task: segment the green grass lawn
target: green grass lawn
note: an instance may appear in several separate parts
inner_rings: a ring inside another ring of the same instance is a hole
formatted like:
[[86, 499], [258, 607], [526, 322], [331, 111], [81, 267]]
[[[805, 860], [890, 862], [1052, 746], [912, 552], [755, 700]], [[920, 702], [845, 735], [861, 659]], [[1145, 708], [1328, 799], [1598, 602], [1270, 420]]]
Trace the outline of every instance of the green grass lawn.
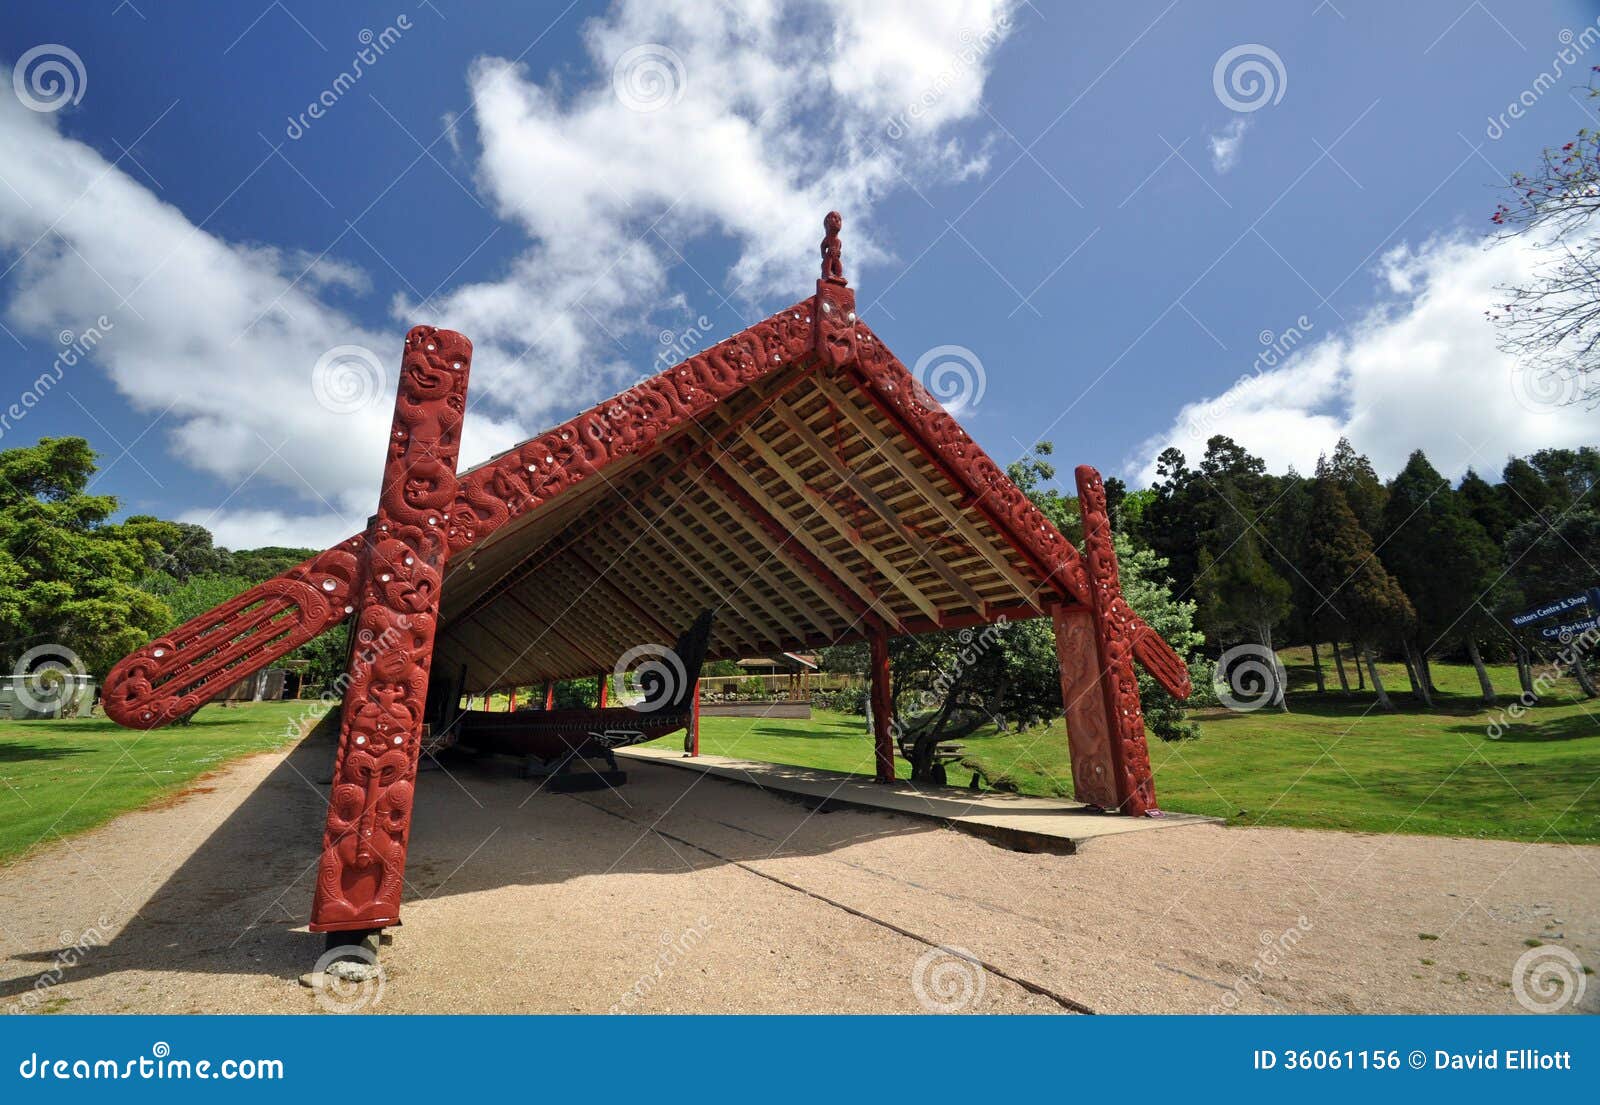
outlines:
[[[1176, 743], [1150, 741], [1159, 801], [1163, 808], [1226, 817], [1230, 823], [1600, 844], [1600, 704], [1579, 699], [1570, 680], [1496, 740], [1487, 739], [1488, 724], [1499, 715], [1480, 704], [1471, 667], [1436, 664], [1434, 675], [1442, 695], [1431, 712], [1412, 701], [1402, 668], [1379, 666], [1398, 711], [1378, 711], [1369, 692], [1315, 694], [1306, 650], [1287, 650], [1292, 713], [1197, 710], [1201, 739]], [[863, 718], [818, 712], [810, 722], [721, 718], [702, 719], [703, 752], [865, 774], [872, 773], [872, 753]], [[1032, 795], [1070, 795], [1070, 761], [1063, 722], [1017, 734], [984, 729], [966, 739], [966, 764], [979, 769], [987, 779]], [[1504, 709], [1516, 687], [1514, 668], [1490, 669]], [[970, 771], [951, 767], [951, 783], [966, 783]], [[902, 777], [910, 772], [902, 759], [896, 762]], [[1329, 684], [1338, 687], [1329, 664]]]
[[102, 717], [53, 721], [0, 721], [0, 863], [14, 859], [35, 845], [96, 826], [116, 816], [176, 793], [229, 760], [252, 753], [282, 748], [298, 738], [302, 718], [322, 715], [315, 702], [248, 703], [222, 708], [212, 704], [197, 714], [190, 725], [142, 732], [123, 729]]

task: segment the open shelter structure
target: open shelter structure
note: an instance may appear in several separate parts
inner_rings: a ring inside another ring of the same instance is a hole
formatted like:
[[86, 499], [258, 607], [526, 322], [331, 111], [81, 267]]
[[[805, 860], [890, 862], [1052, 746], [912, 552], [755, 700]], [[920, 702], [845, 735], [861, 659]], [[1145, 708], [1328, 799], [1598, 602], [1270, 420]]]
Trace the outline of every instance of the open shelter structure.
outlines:
[[[1058, 531], [862, 321], [842, 270], [838, 214], [828, 214], [814, 294], [479, 466], [456, 472], [472, 348], [461, 334], [419, 325], [407, 335], [379, 506], [366, 530], [153, 641], [118, 663], [105, 682], [105, 711], [120, 724], [145, 730], [185, 716], [245, 676], [349, 618], [354, 624], [341, 730], [311, 924], [314, 931], [367, 933], [397, 923], [422, 733], [450, 726], [464, 695], [611, 672], [650, 657], [671, 671], [671, 643], [713, 610], [704, 660], [770, 655], [860, 639], [869, 642], [877, 778], [894, 779], [889, 638], [1039, 616], [1053, 618], [1076, 794], [1080, 801], [1133, 816], [1157, 813], [1134, 664], [1181, 698], [1189, 692], [1186, 664], [1122, 598], [1102, 480], [1091, 467], [1076, 469], [1084, 529], [1082, 551]], [[574, 750], [601, 732], [577, 710], [561, 727]], [[606, 722], [606, 747], [628, 741]]]

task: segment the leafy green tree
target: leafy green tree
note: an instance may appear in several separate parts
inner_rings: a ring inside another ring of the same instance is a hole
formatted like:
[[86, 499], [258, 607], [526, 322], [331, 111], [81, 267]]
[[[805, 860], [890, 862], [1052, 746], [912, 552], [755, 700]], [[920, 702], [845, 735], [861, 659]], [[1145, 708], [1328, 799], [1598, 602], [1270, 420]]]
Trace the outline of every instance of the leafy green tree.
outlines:
[[124, 520], [124, 527], [137, 532], [155, 544], [155, 553], [149, 566], [150, 571], [165, 574], [181, 582], [200, 576], [230, 575], [230, 553], [214, 545], [213, 536], [205, 527], [191, 523], [167, 521], [146, 515], [135, 515]]
[[108, 521], [117, 508], [114, 497], [89, 494], [87, 488], [95, 469], [95, 455], [84, 439], [42, 439], [34, 446], [0, 451], [0, 580], [6, 583], [0, 618], [8, 629], [3, 659], [10, 665], [35, 644], [57, 644], [75, 651], [92, 674], [101, 675], [120, 657], [158, 631], [171, 615], [162, 602], [135, 584], [157, 549], [138, 527], [119, 526]]

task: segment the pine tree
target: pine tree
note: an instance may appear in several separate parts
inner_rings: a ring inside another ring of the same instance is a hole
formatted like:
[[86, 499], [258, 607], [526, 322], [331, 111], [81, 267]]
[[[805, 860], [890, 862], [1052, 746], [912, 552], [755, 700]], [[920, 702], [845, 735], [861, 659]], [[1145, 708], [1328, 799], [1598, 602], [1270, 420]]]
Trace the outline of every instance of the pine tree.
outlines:
[[[1216, 557], [1207, 548], [1201, 552], [1201, 571], [1196, 583], [1200, 623], [1207, 633], [1219, 641], [1253, 640], [1274, 657], [1273, 630], [1289, 611], [1290, 585], [1274, 570], [1262, 553], [1255, 529], [1240, 522], [1239, 532]], [[1285, 691], [1275, 662], [1271, 667], [1275, 684], [1270, 702], [1287, 712]]]
[[1347, 438], [1340, 437], [1330, 458], [1319, 458], [1315, 475], [1320, 478], [1329, 478], [1338, 486], [1358, 521], [1370, 536], [1381, 532], [1383, 509], [1387, 494], [1369, 459], [1356, 451]]
[[1386, 709], [1393, 709], [1377, 669], [1374, 650], [1379, 643], [1404, 639], [1415, 623], [1415, 612], [1403, 591], [1375, 554], [1373, 541], [1357, 519], [1341, 488], [1331, 477], [1315, 480], [1307, 553], [1312, 582], [1322, 595], [1318, 609], [1345, 627], [1367, 669], [1380, 704]]
[[[1385, 538], [1380, 555], [1417, 611], [1416, 634], [1405, 643], [1416, 671], [1422, 697], [1431, 704], [1432, 681], [1428, 652], [1444, 641], [1459, 642], [1471, 656], [1477, 652], [1476, 639], [1487, 621], [1479, 602], [1494, 581], [1499, 554], [1485, 532], [1469, 514], [1461, 498], [1418, 449], [1389, 486], [1385, 515]], [[1480, 659], [1477, 665], [1485, 700], [1492, 703], [1494, 694]]]
[[1506, 494], [1502, 488], [1490, 484], [1469, 467], [1459, 484], [1458, 493], [1465, 508], [1470, 515], [1485, 531], [1492, 542], [1497, 546], [1502, 545], [1505, 537], [1515, 522], [1506, 505]]

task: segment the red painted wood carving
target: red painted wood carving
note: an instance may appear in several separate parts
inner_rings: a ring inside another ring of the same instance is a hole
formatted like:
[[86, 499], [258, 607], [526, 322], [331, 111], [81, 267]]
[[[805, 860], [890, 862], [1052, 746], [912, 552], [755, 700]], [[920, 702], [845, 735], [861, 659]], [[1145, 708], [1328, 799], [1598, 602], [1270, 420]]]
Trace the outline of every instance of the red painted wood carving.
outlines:
[[462, 334], [416, 326], [407, 337], [378, 510], [362, 548], [359, 591], [339, 743], [312, 914], [312, 931], [379, 928], [397, 923], [423, 717], [443, 573], [449, 553], [449, 511], [459, 492], [456, 473], [472, 346]]
[[1067, 727], [1074, 795], [1080, 801], [1109, 811], [1121, 805], [1116, 783], [1117, 774], [1112, 751], [1113, 729], [1105, 708], [1096, 629], [1092, 612], [1084, 607], [1056, 604], [1051, 608], [1064, 711]]
[[1110, 742], [1119, 810], [1140, 816], [1155, 810], [1155, 799], [1134, 661], [1134, 641], [1142, 625], [1121, 594], [1117, 562], [1103, 483], [1098, 472], [1090, 466], [1079, 466], [1075, 473], [1084, 531], [1084, 552], [1090, 589], [1088, 606], [1093, 614], [1100, 678], [1110, 730]]

